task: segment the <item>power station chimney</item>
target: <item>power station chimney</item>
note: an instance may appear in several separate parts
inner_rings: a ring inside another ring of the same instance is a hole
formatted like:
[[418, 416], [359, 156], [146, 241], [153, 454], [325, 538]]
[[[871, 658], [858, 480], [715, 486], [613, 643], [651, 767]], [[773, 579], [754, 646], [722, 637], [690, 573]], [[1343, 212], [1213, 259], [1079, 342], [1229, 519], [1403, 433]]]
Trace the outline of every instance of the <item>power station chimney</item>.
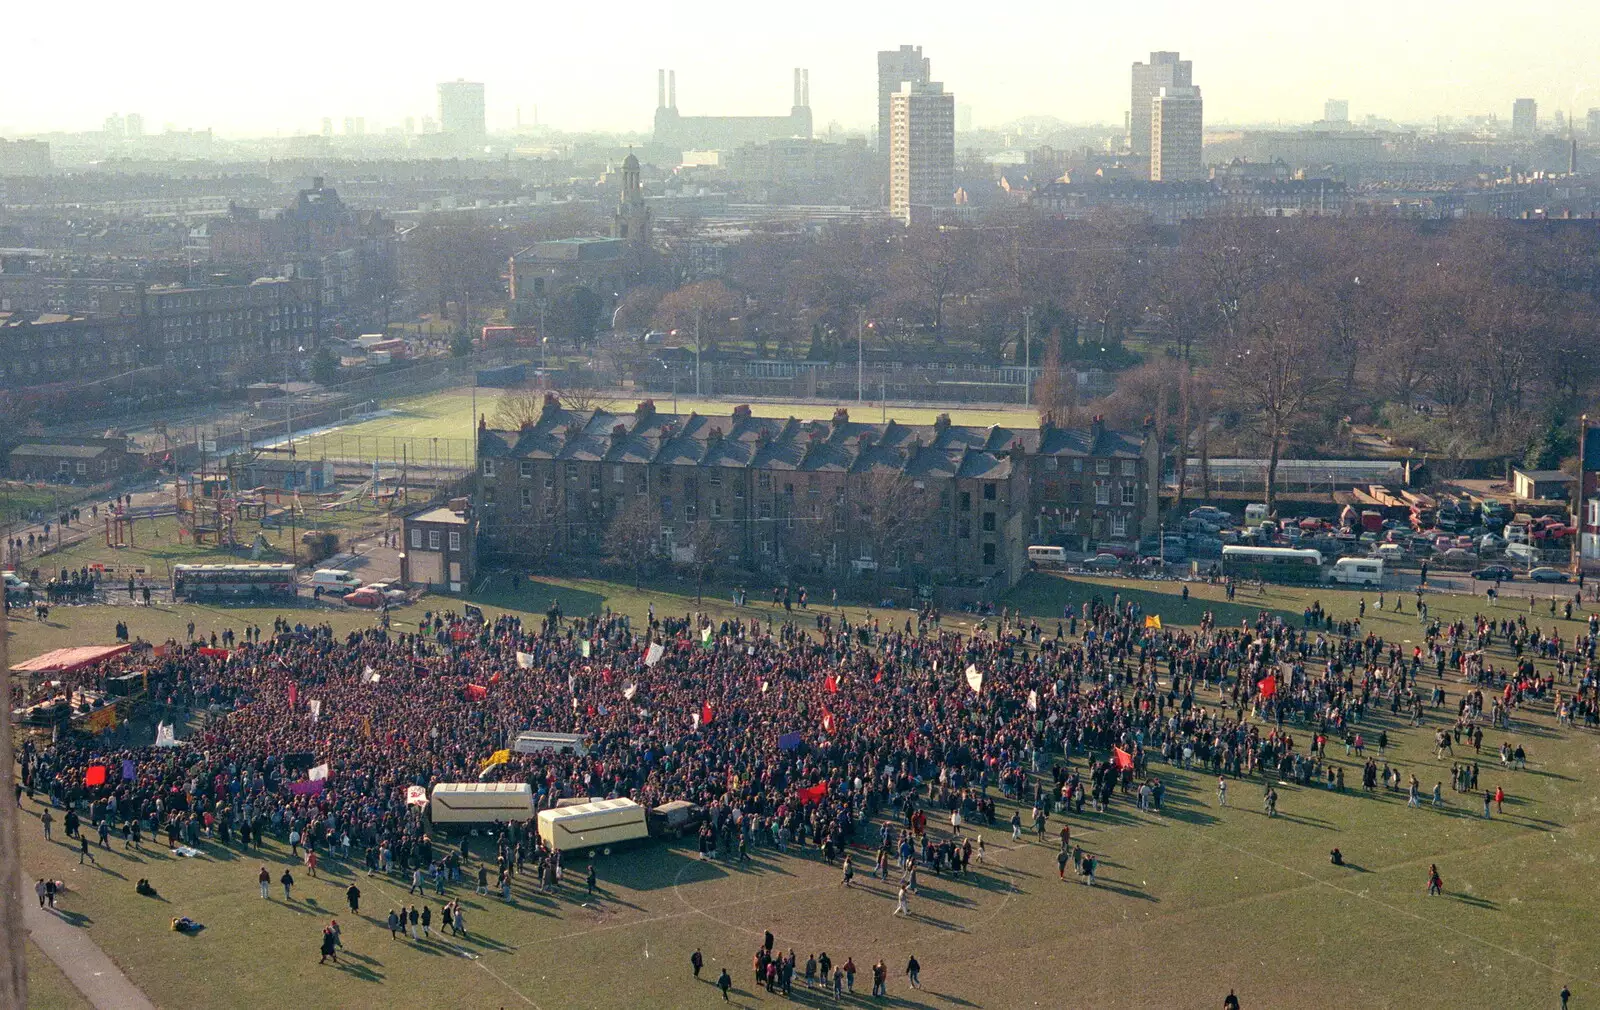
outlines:
[[799, 107], [803, 105], [802, 69], [796, 67], [793, 72], [793, 97], [792, 106]]
[[666, 108], [666, 71], [663, 69], [658, 69], [658, 109], [662, 109]]
[[669, 108], [677, 110], [676, 97], [675, 70], [668, 70], [668, 86]]
[[809, 108], [810, 104], [809, 97], [809, 70], [805, 68], [802, 72], [802, 106]]

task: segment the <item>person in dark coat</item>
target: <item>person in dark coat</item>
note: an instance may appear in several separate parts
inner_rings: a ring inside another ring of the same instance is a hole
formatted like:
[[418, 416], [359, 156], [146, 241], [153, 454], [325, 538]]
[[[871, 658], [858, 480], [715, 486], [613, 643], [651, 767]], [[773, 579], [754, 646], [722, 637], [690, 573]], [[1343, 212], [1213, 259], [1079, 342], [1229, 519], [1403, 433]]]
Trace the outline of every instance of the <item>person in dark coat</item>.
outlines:
[[330, 928], [324, 928], [321, 944], [321, 957], [318, 964], [324, 964], [330, 956], [335, 964], [339, 963], [337, 957], [335, 936]]

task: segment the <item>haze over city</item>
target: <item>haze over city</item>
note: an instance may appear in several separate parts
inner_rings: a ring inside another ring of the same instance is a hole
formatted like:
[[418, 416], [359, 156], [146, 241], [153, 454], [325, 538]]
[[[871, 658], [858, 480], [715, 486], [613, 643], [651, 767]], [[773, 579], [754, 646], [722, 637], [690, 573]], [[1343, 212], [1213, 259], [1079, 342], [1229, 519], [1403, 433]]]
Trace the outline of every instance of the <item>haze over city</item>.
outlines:
[[1600, 103], [1593, 44], [1600, 31], [1600, 4], [1563, 0], [1514, 16], [1490, 0], [1450, 4], [1361, 0], [1335, 8], [1250, 1], [1226, 9], [1166, 0], [1140, 5], [1044, 4], [1007, 8], [924, 6], [909, 17], [901, 8], [826, 0], [799, 8], [720, 1], [678, 8], [634, 1], [602, 5], [549, 5], [534, 11], [474, 0], [441, 8], [407, 5], [376, 10], [365, 4], [291, 4], [265, 11], [180, 0], [152, 18], [146, 9], [98, 2], [70, 18], [56, 5], [11, 4], [5, 14], [8, 51], [0, 100], [0, 134], [92, 130], [111, 109], [142, 109], [153, 130], [165, 124], [235, 136], [317, 132], [322, 117], [364, 116], [374, 129], [433, 111], [433, 82], [461, 77], [486, 82], [490, 130], [513, 128], [517, 113], [567, 131], [648, 131], [655, 67], [678, 67], [680, 106], [697, 114], [756, 114], [787, 105], [787, 68], [809, 67], [818, 128], [831, 121], [860, 130], [872, 120], [873, 51], [911, 37], [937, 58], [936, 76], [972, 107], [976, 124], [994, 127], [1024, 116], [1048, 115], [1070, 122], [1119, 124], [1126, 110], [1127, 63], [1154, 49], [1178, 50], [1204, 68], [1208, 123], [1302, 122], [1317, 118], [1324, 96], [1347, 97], [1354, 115], [1428, 124], [1438, 115], [1505, 114], [1514, 96], [1533, 96], [1547, 112]]

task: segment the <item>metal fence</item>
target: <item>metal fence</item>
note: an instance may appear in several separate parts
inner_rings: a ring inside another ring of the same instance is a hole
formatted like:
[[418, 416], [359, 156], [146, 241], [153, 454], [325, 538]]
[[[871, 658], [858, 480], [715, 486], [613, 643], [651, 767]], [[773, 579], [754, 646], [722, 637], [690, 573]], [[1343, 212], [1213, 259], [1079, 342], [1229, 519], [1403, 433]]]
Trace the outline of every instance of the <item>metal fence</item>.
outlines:
[[[1322, 491], [1343, 490], [1375, 483], [1404, 482], [1406, 470], [1405, 461], [1388, 459], [1368, 460], [1320, 460], [1286, 459], [1278, 461], [1274, 484], [1275, 488], [1282, 491]], [[1266, 459], [1214, 458], [1206, 464], [1211, 488], [1218, 490], [1250, 490], [1264, 488], [1269, 464]], [[1188, 458], [1184, 492], [1201, 489], [1204, 484], [1200, 458]], [[1169, 487], [1177, 487], [1176, 471], [1168, 471], [1164, 483]]]

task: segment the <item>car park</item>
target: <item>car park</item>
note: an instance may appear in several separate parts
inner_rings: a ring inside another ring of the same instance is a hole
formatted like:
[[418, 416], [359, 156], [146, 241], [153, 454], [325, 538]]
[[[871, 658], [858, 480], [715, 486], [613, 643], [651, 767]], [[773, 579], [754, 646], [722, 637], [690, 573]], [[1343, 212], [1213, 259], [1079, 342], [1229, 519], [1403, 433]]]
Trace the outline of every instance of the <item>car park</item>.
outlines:
[[1570, 578], [1568, 574], [1552, 567], [1538, 567], [1529, 571], [1528, 577], [1531, 581], [1545, 583], [1567, 583]]

